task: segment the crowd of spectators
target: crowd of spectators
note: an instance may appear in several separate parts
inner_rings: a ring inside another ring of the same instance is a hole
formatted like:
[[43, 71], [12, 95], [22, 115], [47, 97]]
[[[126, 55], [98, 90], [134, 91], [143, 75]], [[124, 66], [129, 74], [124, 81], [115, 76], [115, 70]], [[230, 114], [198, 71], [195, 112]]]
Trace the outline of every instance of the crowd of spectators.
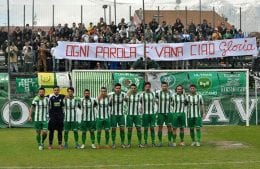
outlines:
[[[22, 29], [17, 26], [10, 36], [11, 43], [10, 52], [10, 62], [11, 70], [16, 72], [51, 71], [70, 71], [75, 68], [92, 69], [131, 69], [144, 68], [144, 60], [140, 59], [134, 63], [121, 62], [103, 62], [55, 60], [53, 56], [54, 47], [57, 45], [57, 41], [69, 41], [95, 43], [113, 43], [117, 44], [124, 43], [134, 44], [143, 43], [175, 43], [225, 39], [238, 38], [243, 38], [244, 36], [242, 31], [237, 29], [233, 26], [229, 28], [223, 23], [214, 28], [205, 18], [201, 24], [196, 24], [191, 21], [186, 28], [181, 20], [177, 18], [173, 24], [167, 23], [164, 20], [160, 25], [155, 18], [147, 24], [135, 24], [133, 16], [128, 23], [123, 17], [117, 25], [112, 21], [111, 24], [107, 24], [102, 17], [95, 26], [91, 21], [89, 24], [85, 25], [81, 23], [72, 23], [72, 25], [64, 24], [63, 27], [60, 23], [55, 27], [51, 27], [47, 32], [40, 29], [32, 30], [28, 24]], [[0, 45], [2, 50], [5, 54], [5, 63], [7, 66], [8, 56], [8, 51], [7, 44], [8, 34], [2, 27], [0, 30]], [[167, 62], [167, 64], [148, 60], [147, 65], [148, 68], [178, 68], [175, 62], [171, 63]]]

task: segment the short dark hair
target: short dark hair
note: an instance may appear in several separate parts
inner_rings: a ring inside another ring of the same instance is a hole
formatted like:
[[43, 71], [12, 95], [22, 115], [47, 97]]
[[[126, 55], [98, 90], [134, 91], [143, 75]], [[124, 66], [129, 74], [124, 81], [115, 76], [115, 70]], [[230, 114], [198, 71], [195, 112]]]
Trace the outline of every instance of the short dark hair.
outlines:
[[45, 88], [41, 87], [37, 90], [39, 91], [41, 90], [45, 91]]
[[40, 90], [44, 90], [44, 91], [46, 90], [42, 87], [41, 87], [37, 90], [39, 91]]
[[132, 86], [136, 87], [136, 85], [137, 84], [133, 83], [129, 86], [132, 87]]
[[191, 84], [189, 87], [191, 88], [192, 87], [196, 88], [196, 85], [195, 84]]
[[84, 92], [89, 92], [90, 90], [89, 89], [85, 89]]
[[178, 85], [177, 85], [175, 89], [177, 90], [178, 87], [182, 87], [183, 90], [183, 86], [180, 84]]
[[120, 86], [121, 88], [121, 84], [120, 83], [117, 83], [116, 82], [115, 87]]
[[67, 90], [67, 92], [70, 90], [74, 92], [74, 88], [72, 87], [68, 87]]
[[101, 87], [101, 91], [102, 89], [107, 91], [107, 88], [105, 87]]
[[61, 88], [57, 85], [53, 87], [53, 89], [57, 88]]
[[149, 82], [145, 82], [144, 86], [149, 85], [151, 86], [151, 83]]
[[168, 85], [168, 83], [164, 81], [163, 82], [162, 80], [161, 85], [165, 84]]

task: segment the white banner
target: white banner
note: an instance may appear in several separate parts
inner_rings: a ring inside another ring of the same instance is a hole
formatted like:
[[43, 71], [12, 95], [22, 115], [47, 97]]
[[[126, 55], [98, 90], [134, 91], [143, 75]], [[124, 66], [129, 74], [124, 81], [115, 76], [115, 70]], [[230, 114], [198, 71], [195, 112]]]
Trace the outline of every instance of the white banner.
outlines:
[[57, 86], [58, 85], [60, 87], [70, 87], [71, 85], [70, 84], [69, 73], [67, 72], [58, 72], [60, 73], [56, 73]]
[[117, 44], [95, 43], [86, 43], [58, 41], [58, 45], [55, 49], [54, 55], [56, 59], [84, 60], [107, 61], [134, 61], [143, 56], [146, 51], [146, 57], [150, 57], [152, 60], [159, 61], [168, 61], [185, 60], [202, 59], [217, 58], [233, 56], [239, 56], [250, 55], [257, 56], [257, 51], [256, 38], [244, 38], [242, 39], [230, 39], [215, 41], [188, 42], [184, 43], [175, 43], [153, 44], [147, 44], [144, 51], [144, 44]]

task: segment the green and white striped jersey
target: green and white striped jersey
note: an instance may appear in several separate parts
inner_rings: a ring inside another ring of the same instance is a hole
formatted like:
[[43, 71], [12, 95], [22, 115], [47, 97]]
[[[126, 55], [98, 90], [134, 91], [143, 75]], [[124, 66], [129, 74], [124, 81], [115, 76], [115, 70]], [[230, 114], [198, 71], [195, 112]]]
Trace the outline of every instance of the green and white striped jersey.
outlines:
[[182, 94], [178, 94], [176, 92], [173, 96], [173, 113], [181, 113], [185, 112], [186, 114], [187, 110], [187, 100], [186, 95]]
[[77, 112], [76, 109], [79, 108], [80, 108], [80, 98], [74, 97], [72, 98], [64, 98], [63, 103], [64, 101], [64, 121], [67, 122], [77, 122], [78, 120], [77, 116]]
[[140, 94], [140, 97], [141, 109], [144, 115], [145, 114], [155, 114], [156, 112], [155, 108], [156, 106], [156, 101], [155, 94], [154, 92], [150, 92], [148, 93], [144, 92]]
[[34, 107], [35, 105], [34, 117], [34, 121], [47, 121], [48, 119], [49, 103], [49, 99], [46, 97], [40, 98], [42, 97], [37, 96], [33, 99], [32, 104]]
[[127, 96], [127, 97], [128, 113], [126, 114], [131, 115], [140, 115], [139, 105], [140, 103], [140, 93], [135, 93], [137, 94], [132, 94], [129, 96]]
[[158, 105], [158, 113], [170, 113], [172, 110], [172, 93], [170, 91], [164, 92], [161, 90], [156, 92], [156, 97]]
[[86, 99], [87, 98], [82, 98], [81, 101], [81, 107], [82, 113], [81, 120], [84, 121], [95, 121], [96, 117], [95, 107], [97, 104], [95, 99], [94, 98], [90, 98]]
[[188, 110], [187, 117], [190, 118], [197, 117], [201, 117], [201, 113], [200, 106], [203, 105], [204, 105], [204, 101], [203, 100], [202, 95], [196, 94], [194, 95], [189, 95], [187, 96], [188, 106]]
[[97, 105], [97, 118], [102, 119], [108, 119], [110, 116], [110, 104], [109, 99], [110, 98], [106, 97], [101, 99], [100, 100], [96, 99]]
[[123, 92], [120, 92], [120, 94], [117, 94], [114, 92], [109, 95], [111, 107], [112, 109], [111, 114], [114, 115], [123, 115], [124, 113], [124, 105], [125, 99], [127, 94]]

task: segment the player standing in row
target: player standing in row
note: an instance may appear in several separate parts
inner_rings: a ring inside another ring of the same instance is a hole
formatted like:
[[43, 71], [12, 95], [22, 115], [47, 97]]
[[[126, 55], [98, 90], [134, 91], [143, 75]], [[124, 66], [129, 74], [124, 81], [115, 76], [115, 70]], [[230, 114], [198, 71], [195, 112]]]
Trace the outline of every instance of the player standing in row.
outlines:
[[[190, 90], [190, 94], [187, 96], [188, 106], [188, 114], [187, 112], [188, 120], [188, 126], [190, 129], [190, 134], [192, 141], [191, 147], [192, 146], [200, 146], [201, 133], [202, 121], [202, 117], [206, 116], [205, 115], [204, 101], [203, 100], [202, 95], [196, 93], [196, 86], [192, 84], [189, 89]], [[194, 128], [196, 128], [196, 141], [195, 138], [195, 132]]]
[[126, 99], [128, 104], [127, 122], [128, 134], [128, 143], [127, 148], [130, 148], [131, 146], [132, 133], [133, 123], [135, 126], [137, 131], [138, 145], [139, 148], [143, 148], [142, 141], [141, 123], [141, 117], [139, 107], [140, 99], [140, 95], [141, 94], [137, 93], [137, 87], [135, 84], [131, 84], [130, 88], [131, 88], [127, 95]]
[[39, 150], [43, 150], [44, 148], [44, 142], [47, 136], [48, 124], [48, 114], [49, 108], [48, 110], [49, 101], [47, 97], [45, 97], [45, 89], [43, 88], [39, 88], [38, 91], [38, 95], [33, 99], [31, 108], [30, 108], [28, 120], [31, 121], [32, 121], [32, 112], [34, 112], [34, 127], [36, 131], [36, 138], [38, 145]]
[[64, 104], [63, 103], [64, 95], [60, 94], [60, 90], [59, 86], [55, 86], [53, 89], [53, 95], [52, 93], [49, 97], [49, 126], [48, 124], [49, 132], [49, 149], [53, 149], [53, 143], [54, 131], [57, 130], [58, 134], [58, 141], [59, 149], [61, 149], [63, 148], [62, 143], [62, 137], [64, 118], [63, 108]]
[[64, 148], [68, 149], [68, 141], [69, 131], [73, 131], [74, 132], [75, 148], [80, 148], [80, 146], [78, 142], [78, 121], [76, 109], [79, 108], [80, 108], [80, 99], [76, 97], [74, 97], [74, 89], [73, 87], [69, 87], [68, 89], [67, 87], [67, 95], [64, 99], [64, 116], [65, 114], [64, 121], [64, 142], [65, 140]]
[[141, 109], [143, 113], [142, 118], [142, 122], [144, 129], [144, 140], [146, 147], [147, 145], [148, 133], [148, 129], [150, 126], [151, 138], [152, 142], [152, 146], [155, 146], [155, 129], [154, 131], [156, 120], [156, 112], [155, 108], [156, 102], [155, 93], [151, 91], [151, 83], [149, 82], [145, 82], [144, 87], [145, 91], [142, 93], [141, 93], [140, 97]]
[[107, 89], [104, 87], [102, 87], [100, 91], [100, 93], [98, 97], [97, 98], [97, 117], [96, 122], [97, 136], [97, 140], [98, 144], [97, 148], [100, 148], [101, 138], [101, 132], [103, 128], [105, 131], [105, 147], [108, 148], [109, 148], [109, 139], [110, 121], [110, 105], [109, 98], [107, 94]]
[[178, 85], [175, 90], [176, 93], [173, 96], [173, 119], [172, 123], [173, 127], [173, 146], [176, 146], [176, 132], [177, 128], [180, 128], [180, 134], [179, 132], [181, 142], [180, 143], [181, 146], [185, 146], [184, 139], [184, 129], [186, 125], [186, 117], [185, 112], [187, 112], [187, 100], [185, 95], [183, 92], [183, 87], [182, 85]]
[[157, 119], [158, 131], [158, 138], [159, 142], [157, 146], [160, 147], [162, 146], [162, 132], [164, 122], [167, 126], [168, 132], [168, 146], [171, 147], [173, 146], [172, 139], [172, 127], [173, 113], [171, 112], [172, 110], [172, 95], [171, 91], [168, 90], [168, 83], [166, 82], [162, 82], [161, 85], [161, 90], [157, 92], [156, 93], [157, 102], [158, 106], [158, 115]]
[[86, 140], [86, 132], [89, 131], [90, 133], [91, 144], [91, 148], [96, 149], [95, 142], [95, 138], [96, 120], [96, 115], [95, 108], [97, 105], [97, 103], [95, 99], [90, 97], [90, 91], [87, 89], [85, 89], [84, 92], [84, 96], [81, 100], [81, 108], [82, 112], [81, 121], [82, 141], [81, 149], [83, 149], [85, 148]]
[[111, 125], [112, 129], [111, 133], [112, 139], [112, 148], [116, 148], [115, 139], [116, 141], [116, 134], [117, 124], [120, 128], [120, 132], [121, 146], [123, 148], [125, 148], [124, 139], [125, 141], [125, 123], [124, 108], [124, 104], [126, 96], [126, 93], [122, 92], [121, 89], [121, 84], [117, 83], [116, 85], [115, 83], [115, 91], [109, 96], [110, 100], [111, 108], [112, 108], [111, 115]]

